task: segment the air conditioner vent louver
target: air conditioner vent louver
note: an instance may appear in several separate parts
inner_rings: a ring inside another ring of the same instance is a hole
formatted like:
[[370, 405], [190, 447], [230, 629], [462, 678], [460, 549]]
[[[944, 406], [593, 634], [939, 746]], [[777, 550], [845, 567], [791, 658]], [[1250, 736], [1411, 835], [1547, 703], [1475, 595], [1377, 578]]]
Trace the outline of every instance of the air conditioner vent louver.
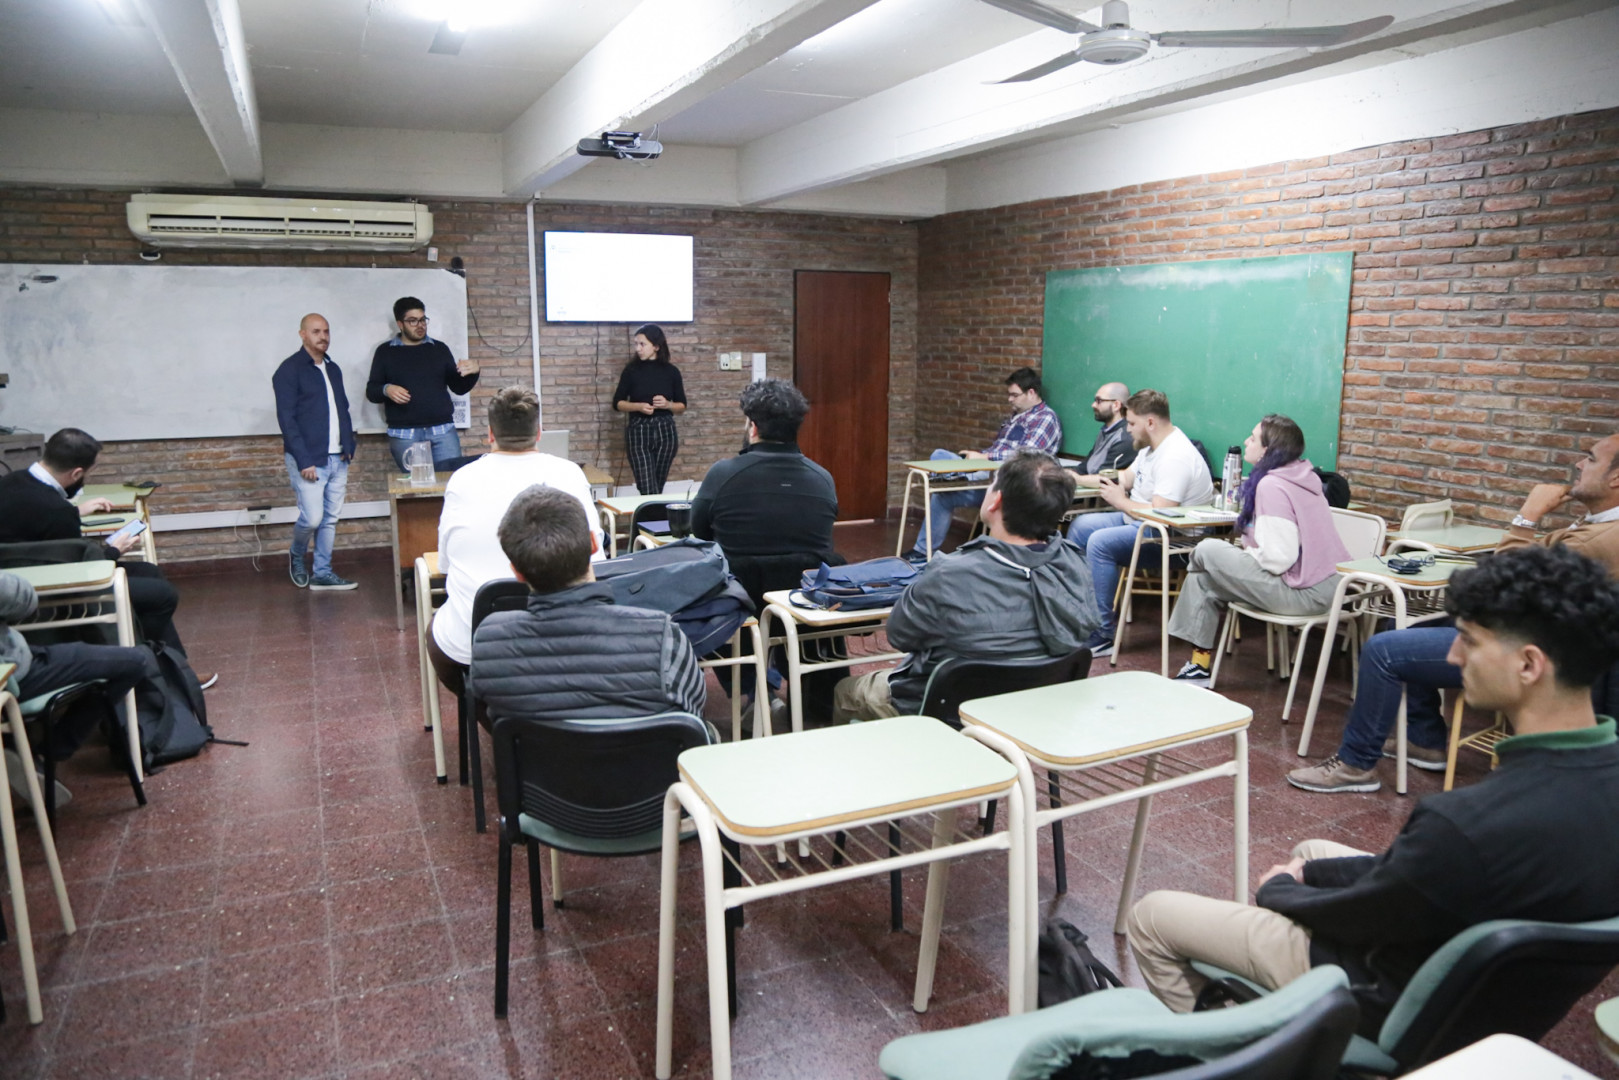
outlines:
[[418, 204], [259, 198], [233, 196], [135, 195], [127, 206], [127, 219], [132, 232], [142, 241], [156, 247], [229, 248], [402, 251], [424, 246], [433, 236], [432, 213]]

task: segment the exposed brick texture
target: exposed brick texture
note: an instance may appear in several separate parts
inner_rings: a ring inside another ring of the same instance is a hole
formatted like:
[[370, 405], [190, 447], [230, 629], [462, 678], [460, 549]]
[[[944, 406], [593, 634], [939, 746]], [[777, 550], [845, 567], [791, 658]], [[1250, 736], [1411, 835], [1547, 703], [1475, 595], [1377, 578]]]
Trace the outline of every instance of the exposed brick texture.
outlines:
[[1074, 268], [1332, 250], [1354, 251], [1339, 469], [1351, 478], [1356, 497], [1393, 516], [1411, 502], [1452, 497], [1460, 517], [1498, 523], [1509, 519], [1532, 482], [1569, 480], [1570, 466], [1592, 436], [1619, 431], [1619, 109], [1482, 131], [1390, 144], [1341, 154], [931, 219], [920, 226], [918, 383], [942, 392], [924, 393], [917, 404], [918, 446], [980, 445], [1001, 419], [1000, 380], [1015, 366], [1040, 363], [1045, 273]]
[[[743, 434], [736, 398], [751, 373], [718, 371], [717, 351], [767, 352], [771, 376], [792, 377], [793, 272], [800, 269], [890, 272], [891, 276], [890, 488], [898, 498], [896, 463], [913, 454], [917, 229], [899, 222], [824, 215], [714, 211], [695, 209], [538, 204], [535, 209], [536, 234], [550, 228], [681, 233], [695, 236], [696, 321], [666, 328], [692, 406], [679, 422], [682, 445], [671, 478], [700, 478], [712, 462], [735, 453]], [[500, 386], [531, 383], [526, 223], [521, 203], [453, 202], [432, 204], [441, 266], [459, 254], [466, 262], [469, 303], [476, 321], [468, 350], [483, 368], [465, 441], [469, 449], [482, 446], [486, 397]], [[94, 479], [103, 482], [148, 477], [166, 485], [153, 501], [156, 512], [233, 510], [257, 503], [292, 504], [277, 437], [122, 442], [108, 445]], [[542, 323], [539, 331], [545, 426], [571, 429], [571, 457], [604, 468], [623, 484], [632, 482], [623, 452], [622, 418], [610, 410], [609, 396], [628, 353], [628, 326]], [[73, 189], [0, 188], [0, 262], [132, 263], [140, 247], [125, 226], [126, 192]], [[170, 251], [164, 265], [425, 266], [425, 254]], [[158, 533], [157, 544], [164, 560], [230, 557], [252, 554], [251, 529]], [[349, 488], [349, 501], [384, 500], [388, 456], [385, 439], [364, 436]], [[370, 358], [345, 348], [342, 327], [334, 327], [334, 356], [343, 366], [351, 399], [361, 396]], [[387, 520], [345, 522], [338, 537], [342, 546], [387, 544]], [[263, 528], [267, 550], [285, 550], [290, 525]], [[295, 327], [265, 326], [263, 332], [296, 347]]]

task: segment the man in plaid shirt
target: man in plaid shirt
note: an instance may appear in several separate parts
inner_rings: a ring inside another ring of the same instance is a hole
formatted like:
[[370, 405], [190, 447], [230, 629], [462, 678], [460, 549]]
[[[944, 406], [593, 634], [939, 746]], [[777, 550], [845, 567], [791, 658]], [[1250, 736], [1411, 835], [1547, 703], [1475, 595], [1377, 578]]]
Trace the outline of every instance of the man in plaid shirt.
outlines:
[[[1029, 367], [1022, 367], [1006, 378], [1008, 401], [1015, 411], [1001, 426], [995, 439], [984, 452], [969, 450], [958, 454], [942, 449], [933, 450], [932, 460], [963, 458], [1000, 461], [1019, 448], [1030, 448], [1055, 455], [1061, 446], [1062, 430], [1058, 417], [1043, 400], [1043, 387], [1039, 374]], [[955, 507], [980, 507], [986, 492], [981, 489], [938, 493], [931, 497], [931, 533], [926, 536], [921, 528], [915, 544], [905, 557], [914, 562], [926, 562], [930, 552], [938, 550], [947, 535]], [[987, 471], [970, 474], [972, 479], [987, 479]]]

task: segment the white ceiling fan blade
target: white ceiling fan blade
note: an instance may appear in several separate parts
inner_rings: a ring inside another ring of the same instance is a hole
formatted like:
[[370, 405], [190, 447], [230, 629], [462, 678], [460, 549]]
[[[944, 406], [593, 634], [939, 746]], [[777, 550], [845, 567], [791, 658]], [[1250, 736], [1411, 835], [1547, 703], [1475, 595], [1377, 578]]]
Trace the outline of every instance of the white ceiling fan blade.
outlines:
[[1081, 34], [1095, 31], [1101, 28], [1035, 0], [981, 0], [987, 4], [1069, 34]]
[[1353, 23], [1332, 26], [1218, 31], [1175, 31], [1152, 34], [1153, 41], [1167, 47], [1279, 48], [1286, 47], [1320, 48], [1344, 44], [1383, 29], [1393, 22], [1393, 16], [1386, 15]]
[[990, 85], [1026, 82], [1040, 78], [1080, 62], [1082, 58], [1076, 53], [1066, 53], [1049, 61], [1005, 79], [999, 80]]

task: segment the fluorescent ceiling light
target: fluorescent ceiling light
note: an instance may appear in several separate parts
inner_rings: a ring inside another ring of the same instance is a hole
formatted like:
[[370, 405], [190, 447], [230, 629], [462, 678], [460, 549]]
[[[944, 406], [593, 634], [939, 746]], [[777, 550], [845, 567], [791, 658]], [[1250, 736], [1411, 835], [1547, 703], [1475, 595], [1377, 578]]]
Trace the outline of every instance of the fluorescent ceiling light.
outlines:
[[110, 23], [121, 26], [143, 26], [144, 22], [131, 0], [97, 0], [104, 14]]

